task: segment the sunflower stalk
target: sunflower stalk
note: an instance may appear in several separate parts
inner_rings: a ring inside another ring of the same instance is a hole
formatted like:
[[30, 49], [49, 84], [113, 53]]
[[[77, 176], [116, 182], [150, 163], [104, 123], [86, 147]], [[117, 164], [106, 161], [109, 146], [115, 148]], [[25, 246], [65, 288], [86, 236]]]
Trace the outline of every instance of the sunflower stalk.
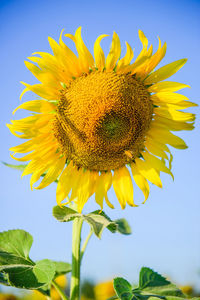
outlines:
[[89, 241], [93, 233], [92, 229], [91, 229], [87, 237], [86, 238], [86, 239], [81, 250], [81, 255], [80, 253], [81, 258], [81, 262], [84, 254]]
[[[59, 294], [62, 299], [63, 300], [69, 300], [69, 299], [65, 294], [61, 288], [56, 282], [56, 280], [55, 282], [53, 279], [52, 284]], [[48, 297], [47, 299], [52, 299]]]
[[72, 270], [71, 283], [70, 296], [70, 300], [79, 300], [80, 298], [80, 275], [81, 255], [80, 247], [81, 241], [81, 232], [83, 221], [83, 219], [81, 218], [75, 218], [73, 222], [72, 237]]

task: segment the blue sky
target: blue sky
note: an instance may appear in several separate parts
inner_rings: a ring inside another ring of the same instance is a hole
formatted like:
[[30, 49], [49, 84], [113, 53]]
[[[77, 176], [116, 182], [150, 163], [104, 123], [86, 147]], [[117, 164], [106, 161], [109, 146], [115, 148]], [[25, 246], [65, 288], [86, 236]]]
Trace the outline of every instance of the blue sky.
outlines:
[[[199, 50], [200, 46], [199, 35], [199, 19], [200, 1], [126, 1], [109, 0], [97, 1], [39, 1], [0, 1], [1, 71], [0, 75], [1, 87], [1, 138], [0, 159], [7, 162], [14, 163], [10, 157], [8, 149], [19, 143], [16, 137], [12, 136], [5, 125], [12, 119], [12, 110], [19, 105], [19, 96], [23, 88], [19, 82], [24, 81], [30, 83], [36, 82], [32, 75], [25, 67], [23, 61], [35, 51], [51, 51], [46, 37], [50, 36], [57, 40], [63, 27], [66, 33], [74, 33], [77, 27], [81, 25], [83, 38], [89, 49], [93, 52], [93, 44], [97, 36], [104, 33], [112, 35], [113, 31], [117, 32], [125, 49], [125, 41], [129, 42], [137, 55], [141, 48], [138, 36], [138, 29], [142, 29], [156, 50], [158, 44], [157, 35], [168, 44], [167, 54], [161, 65], [166, 64], [178, 59], [187, 57], [188, 61], [184, 68], [172, 77], [172, 80], [190, 84], [192, 88], [183, 91], [194, 102], [199, 102]], [[151, 267], [170, 278], [179, 284], [193, 284], [197, 286], [200, 282], [200, 223], [199, 213], [200, 209], [199, 184], [199, 108], [190, 110], [197, 112], [196, 130], [190, 132], [180, 133], [190, 148], [184, 151], [172, 149], [174, 155], [173, 170], [175, 178], [174, 182], [168, 177], [162, 174], [163, 190], [152, 186], [150, 196], [146, 204], [135, 208], [128, 207], [122, 212], [113, 191], [110, 192], [110, 198], [115, 202], [116, 210], [110, 210], [106, 206], [105, 210], [113, 219], [124, 217], [130, 222], [133, 232], [131, 236], [114, 235], [105, 231], [100, 242], [95, 236], [90, 243], [82, 265], [82, 276], [99, 281], [110, 279], [115, 276], [123, 276], [131, 281], [137, 281], [139, 269], [143, 266]], [[34, 242], [31, 252], [32, 259], [39, 259], [46, 258], [69, 261], [71, 257], [71, 224], [60, 224], [51, 215], [52, 207], [56, 204], [55, 195], [56, 184], [40, 191], [30, 191], [29, 177], [21, 178], [18, 172], [1, 165], [1, 196], [0, 231], [17, 228], [26, 230], [34, 236]], [[85, 213], [98, 208], [92, 198], [86, 207]], [[107, 54], [111, 41], [111, 37], [101, 43]], [[142, 195], [137, 189], [135, 197], [137, 203], [142, 203]], [[26, 95], [24, 101], [34, 97]], [[86, 225], [83, 234], [87, 233], [88, 229]]]

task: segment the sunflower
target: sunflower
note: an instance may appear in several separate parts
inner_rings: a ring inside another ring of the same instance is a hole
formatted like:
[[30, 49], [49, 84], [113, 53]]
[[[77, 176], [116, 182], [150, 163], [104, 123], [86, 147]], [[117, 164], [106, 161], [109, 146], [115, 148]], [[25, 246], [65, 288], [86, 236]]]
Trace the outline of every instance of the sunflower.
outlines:
[[[22, 175], [32, 174], [30, 181], [31, 188], [40, 179], [41, 175], [46, 175], [35, 189], [42, 189], [58, 179], [56, 197], [58, 205], [65, 205], [72, 201], [76, 203], [80, 213], [90, 197], [95, 193], [95, 201], [103, 208], [104, 199], [109, 207], [114, 207], [107, 197], [108, 190], [113, 187], [122, 209], [124, 209], [127, 203], [131, 206], [136, 206], [133, 199], [133, 185], [132, 178], [142, 191], [146, 202], [150, 191], [149, 182], [161, 187], [160, 171], [174, 176], [171, 171], [172, 154], [167, 145], [180, 149], [187, 148], [185, 142], [170, 131], [192, 130], [195, 118], [195, 114], [183, 112], [182, 110], [197, 105], [189, 101], [185, 96], [174, 92], [190, 86], [185, 84], [169, 81], [163, 81], [178, 71], [185, 63], [187, 59], [181, 59], [166, 65], [154, 71], [154, 69], [164, 57], [166, 52], [166, 42], [162, 45], [160, 39], [157, 51], [153, 54], [152, 44], [148, 49], [148, 40], [143, 32], [139, 30], [139, 36], [143, 49], [132, 64], [133, 51], [130, 45], [126, 43], [127, 50], [125, 56], [121, 58], [121, 47], [118, 35], [114, 32], [110, 51], [106, 59], [100, 44], [101, 40], [108, 35], [100, 35], [94, 43], [94, 58], [84, 43], [81, 36], [81, 26], [73, 34], [64, 34], [75, 43], [78, 55], [74, 54], [63, 41], [63, 30], [60, 36], [59, 43], [49, 37], [49, 42], [54, 55], [43, 52], [36, 52], [24, 62], [26, 66], [41, 83], [32, 85], [22, 82], [25, 87], [20, 98], [26, 91], [31, 91], [38, 95], [39, 99], [26, 102], [20, 105], [13, 113], [20, 109], [31, 111], [31, 115], [23, 119], [11, 121], [7, 128], [16, 136], [28, 141], [10, 149], [14, 152], [11, 156], [15, 159], [21, 161], [30, 161], [26, 167]], [[15, 153], [26, 154], [17, 158]]]
[[116, 294], [114, 290], [113, 283], [113, 281], [105, 281], [107, 282], [103, 282], [96, 285], [94, 289], [95, 291], [95, 300], [107, 300], [107, 299], [112, 297], [116, 295]]

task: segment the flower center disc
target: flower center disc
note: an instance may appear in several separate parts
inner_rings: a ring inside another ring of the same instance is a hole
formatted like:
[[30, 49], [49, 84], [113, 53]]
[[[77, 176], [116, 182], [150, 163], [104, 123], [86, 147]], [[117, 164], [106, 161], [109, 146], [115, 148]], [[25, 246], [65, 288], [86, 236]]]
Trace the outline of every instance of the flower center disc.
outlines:
[[150, 96], [143, 84], [130, 74], [119, 74], [112, 72], [106, 72], [94, 71], [87, 75], [83, 75], [70, 83], [62, 93], [58, 105], [56, 119], [54, 123], [54, 133], [59, 142], [63, 152], [69, 160], [72, 160], [78, 167], [98, 171], [112, 170], [123, 166], [135, 158], [138, 157], [143, 146], [145, 136], [152, 118], [152, 114], [153, 106], [150, 100]]

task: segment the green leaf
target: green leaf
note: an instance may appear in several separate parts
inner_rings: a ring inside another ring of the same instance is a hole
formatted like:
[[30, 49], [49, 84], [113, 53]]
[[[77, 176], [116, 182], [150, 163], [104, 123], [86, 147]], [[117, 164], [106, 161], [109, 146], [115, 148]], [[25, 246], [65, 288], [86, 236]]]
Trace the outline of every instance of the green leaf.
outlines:
[[51, 261], [47, 260], [41, 260], [43, 261], [39, 261], [33, 266], [28, 268], [27, 266], [15, 267], [10, 269], [8, 275], [9, 273], [9, 281], [11, 285], [19, 288], [32, 289], [37, 289], [42, 287], [50, 283], [54, 277], [55, 271], [55, 267], [53, 263]]
[[66, 274], [70, 272], [71, 272], [72, 269], [71, 264], [65, 262], [61, 262], [53, 261], [55, 266], [55, 276], [54, 278], [58, 277], [58, 276]]
[[[140, 273], [139, 282], [139, 287], [132, 290], [131, 284], [123, 278], [114, 278], [114, 288], [119, 299], [124, 300], [157, 300], [161, 299], [168, 300], [188, 300], [188, 298], [182, 292], [182, 291], [169, 281], [159, 274], [155, 272], [151, 269], [145, 267], [141, 269]], [[196, 297], [197, 298], [189, 298], [195, 300], [200, 299], [200, 298]]]
[[73, 221], [76, 217], [80, 217], [83, 216], [76, 211], [68, 207], [64, 207], [56, 206], [54, 207], [53, 208], [53, 215], [58, 221], [62, 222], [66, 222]]
[[28, 233], [23, 230], [8, 230], [10, 231], [0, 233], [0, 272], [6, 273], [9, 284], [10, 285], [20, 288], [31, 289], [37, 289], [49, 284], [54, 277], [56, 268], [54, 262], [46, 259], [39, 261], [35, 263], [29, 258], [29, 253], [33, 240], [32, 236]]
[[147, 288], [145, 287], [158, 286], [168, 285], [170, 282], [162, 276], [156, 272], [155, 273], [152, 269], [145, 267], [144, 267], [140, 270], [139, 281], [139, 288], [142, 289]]
[[132, 232], [131, 228], [126, 219], [122, 218], [124, 219], [118, 219], [114, 221], [117, 225], [117, 231], [122, 234], [127, 235], [131, 234]]
[[[56, 279], [58, 276], [63, 275], [69, 272], [71, 272], [71, 264], [63, 262], [51, 261], [54, 263], [55, 269], [55, 274], [53, 279]], [[46, 296], [50, 296], [50, 292], [51, 284], [48, 284], [44, 286], [43, 287], [38, 289], [40, 292]]]
[[42, 287], [37, 289], [39, 291], [44, 295], [48, 297], [50, 297], [50, 294], [51, 284], [47, 284], [43, 286]]
[[9, 164], [5, 162], [2, 162], [4, 165], [13, 169], [16, 169], [20, 171], [24, 171], [25, 167], [26, 169], [27, 164], [13, 165], [15, 164]]
[[31, 235], [27, 232], [23, 230], [11, 230], [4, 232], [0, 232], [0, 251], [2, 251], [7, 252], [11, 254], [15, 254], [19, 257], [25, 258], [28, 259], [29, 257], [29, 252], [33, 242], [33, 239]]
[[8, 281], [10, 285], [20, 288], [31, 289], [37, 289], [43, 286], [48, 283], [50, 283], [53, 278], [55, 274], [55, 264], [48, 260], [44, 260], [40, 261], [35, 264], [27, 260], [5, 252], [0, 252], [0, 271], [8, 274]]
[[7, 274], [3, 273], [0, 272], [0, 283], [4, 285], [9, 286], [8, 278]]
[[126, 280], [123, 278], [122, 278], [119, 277], [114, 279], [114, 288], [117, 295], [121, 300], [129, 300], [133, 299], [132, 287], [130, 283]]
[[95, 211], [95, 212], [85, 215], [83, 215], [84, 220], [90, 225], [92, 230], [98, 238], [101, 238], [102, 233], [104, 229], [109, 227], [109, 230], [113, 232], [115, 232], [117, 228], [116, 224], [110, 220], [110, 218], [103, 212]]
[[96, 210], [97, 211], [92, 212], [92, 214], [104, 216], [103, 217], [108, 220], [106, 221], [109, 221], [109, 225], [105, 227], [107, 228], [107, 229], [113, 233], [115, 233], [116, 232], [118, 228], [116, 227], [118, 227], [115, 221], [111, 220], [111, 219], [104, 211]]
[[44, 260], [37, 261], [33, 268], [33, 272], [37, 278], [38, 281], [42, 283], [47, 284], [51, 282], [54, 277], [55, 273], [55, 264], [53, 261], [46, 259], [42, 259]]
[[118, 219], [113, 221], [102, 211], [98, 210], [86, 215], [83, 216], [85, 220], [89, 223], [93, 231], [96, 235], [99, 239], [100, 238], [103, 231], [106, 228], [113, 233], [119, 232], [120, 233], [126, 235], [131, 234], [131, 229], [126, 219]]
[[67, 222], [72, 221], [76, 218], [81, 218], [89, 224], [92, 230], [98, 238], [101, 238], [102, 233], [105, 228], [106, 228], [113, 233], [118, 232], [127, 235], [131, 233], [131, 229], [128, 223], [125, 219], [119, 219], [114, 221], [109, 218], [103, 211], [97, 210], [93, 212], [86, 215], [81, 214], [76, 211], [75, 210], [65, 206], [64, 207], [56, 206], [53, 209], [53, 215], [58, 221], [63, 222]]
[[34, 262], [29, 258], [29, 253], [33, 240], [32, 236], [24, 230], [8, 230], [10, 231], [0, 233], [0, 283], [13, 286], [20, 288], [31, 289], [37, 289], [45, 295], [48, 296], [50, 295], [50, 291], [51, 283], [56, 277], [60, 275], [65, 274], [71, 271], [71, 266], [69, 263], [61, 262], [54, 261], [46, 259]]
[[183, 298], [185, 297], [181, 290], [169, 281], [159, 274], [153, 271], [152, 269], [145, 267], [141, 269], [139, 279], [139, 289], [146, 293], [148, 292], [149, 294], [163, 296], [176, 296]]

